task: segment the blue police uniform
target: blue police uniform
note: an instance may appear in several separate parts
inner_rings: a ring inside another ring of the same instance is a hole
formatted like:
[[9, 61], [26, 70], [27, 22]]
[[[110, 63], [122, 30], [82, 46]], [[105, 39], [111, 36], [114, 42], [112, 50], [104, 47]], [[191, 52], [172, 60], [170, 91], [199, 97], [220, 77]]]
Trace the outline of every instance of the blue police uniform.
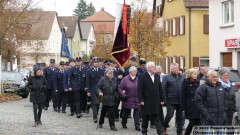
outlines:
[[80, 92], [82, 87], [84, 87], [82, 83], [80, 82], [83, 82], [86, 77], [84, 78], [82, 78], [82, 68], [84, 67], [80, 66], [75, 66], [70, 69], [68, 78], [69, 82], [69, 88], [73, 88], [72, 89], [74, 93], [75, 104], [77, 117], [80, 118], [81, 116], [80, 98], [81, 92]]
[[86, 81], [86, 85], [87, 91], [91, 93], [91, 98], [90, 96], [92, 103], [93, 116], [94, 122], [97, 122], [97, 115], [99, 103], [97, 93], [97, 89], [96, 87], [98, 82], [101, 78], [102, 77], [104, 76], [104, 70], [100, 68], [95, 67], [93, 68], [88, 69], [87, 74]]
[[81, 66], [81, 72], [80, 87], [80, 104], [81, 110], [82, 112], [86, 112], [87, 106], [87, 94], [85, 90], [86, 86], [86, 78], [87, 70], [88, 70], [85, 66]]
[[61, 105], [62, 107], [62, 112], [65, 113], [66, 113], [66, 109], [67, 99], [68, 95], [67, 97], [67, 92], [65, 92], [64, 87], [64, 75], [66, 74], [66, 70], [60, 70], [56, 72], [55, 75], [55, 90], [57, 90], [58, 96], [57, 94], [58, 98], [58, 101], [57, 106], [59, 113], [60, 111]]
[[[50, 67], [50, 66], [44, 69], [44, 77], [46, 78], [47, 84], [47, 88], [45, 92], [45, 108], [44, 108], [46, 111], [49, 106], [49, 102], [52, 98], [52, 95], [54, 91], [54, 86], [55, 76], [55, 72], [58, 71], [58, 68], [54, 67]], [[53, 100], [55, 100], [54, 98]]]
[[148, 71], [144, 68], [137, 67], [137, 75], [135, 76], [139, 76], [138, 77]]
[[[123, 79], [121, 77], [121, 79], [117, 77], [120, 75], [122, 75], [123, 77], [124, 73], [121, 69], [120, 70], [117, 66], [117, 68], [114, 68], [114, 76], [117, 80], [117, 84], [120, 84], [121, 80]], [[119, 100], [120, 96], [121, 95], [118, 95], [119, 99], [118, 97], [116, 108], [115, 106], [115, 121], [119, 121], [119, 113], [120, 109], [119, 111], [118, 109], [120, 102], [120, 98]], [[117, 95], [118, 93], [118, 86], [116, 92], [117, 90]]]
[[[67, 96], [68, 94], [68, 103], [70, 107], [70, 112], [71, 112], [70, 116], [73, 116], [75, 111], [75, 107], [74, 92], [72, 91], [68, 91], [67, 94], [68, 92]], [[70, 83], [68, 78], [71, 68], [67, 68], [69, 69], [65, 69], [64, 76], [64, 89], [67, 90], [71, 87], [69, 87], [69, 83]]]

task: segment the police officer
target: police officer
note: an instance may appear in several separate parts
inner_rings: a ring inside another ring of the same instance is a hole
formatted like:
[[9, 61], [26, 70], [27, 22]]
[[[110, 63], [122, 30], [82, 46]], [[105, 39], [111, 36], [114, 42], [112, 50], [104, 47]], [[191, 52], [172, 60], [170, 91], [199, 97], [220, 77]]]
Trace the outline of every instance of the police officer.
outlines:
[[69, 61], [69, 66], [66, 67], [64, 74], [64, 90], [67, 91], [68, 95], [68, 103], [70, 107], [70, 112], [71, 112], [69, 116], [73, 116], [75, 111], [75, 107], [74, 92], [73, 93], [72, 89], [69, 89], [69, 85], [70, 83], [68, 78], [70, 70], [71, 70], [71, 68], [75, 66], [75, 62], [73, 58], [70, 58]]
[[57, 104], [58, 112], [60, 112], [61, 105], [62, 107], [62, 113], [66, 113], [67, 96], [67, 91], [64, 90], [64, 80], [65, 66], [65, 62], [63, 61], [60, 62], [60, 67], [59, 71], [55, 72], [55, 90], [57, 97], [57, 101], [58, 102], [53, 104], [55, 105]]
[[92, 101], [91, 105], [93, 113], [93, 119], [94, 123], [97, 123], [97, 115], [99, 107], [99, 102], [97, 94], [97, 87], [96, 89], [97, 84], [100, 79], [100, 78], [104, 76], [104, 70], [100, 68], [99, 67], [98, 59], [97, 57], [93, 57], [92, 59], [93, 63], [93, 68], [88, 69], [87, 73], [86, 82], [87, 94], [91, 99], [91, 103]]
[[82, 63], [81, 68], [80, 84], [80, 103], [81, 111], [85, 113], [86, 113], [87, 107], [87, 99], [86, 84], [86, 76], [88, 68], [83, 64], [85, 63]]
[[81, 80], [81, 79], [85, 79], [85, 74], [83, 78], [82, 76], [82, 70], [84, 67], [82, 65], [82, 61], [81, 57], [76, 57], [76, 65], [70, 69], [69, 75], [68, 78], [69, 83], [70, 81], [69, 86], [69, 90], [72, 90], [74, 92], [74, 96], [76, 111], [76, 117], [78, 118], [82, 117], [81, 112], [80, 99], [81, 91], [81, 87], [85, 88], [84, 84], [80, 84], [85, 81]]
[[129, 73], [129, 69], [132, 65], [133, 66], [137, 67], [137, 58], [135, 57], [131, 57], [130, 60], [130, 66], [126, 67], [125, 66], [124, 72], [124, 76], [127, 76]]
[[146, 68], [146, 59], [144, 58], [140, 58], [139, 63], [139, 67], [137, 69], [137, 76], [139, 76], [147, 71]]
[[[114, 76], [117, 80], [117, 85], [119, 85], [123, 77], [123, 69], [118, 66], [120, 65], [116, 62], [113, 62], [114, 68]], [[117, 94], [118, 99], [117, 97], [117, 103], [115, 111], [116, 115], [115, 113], [115, 121], [119, 121], [119, 113], [120, 109], [119, 111], [118, 109], [120, 102], [120, 95], [117, 93], [118, 95]], [[118, 92], [118, 86], [117, 88], [117, 92]]]
[[108, 59], [105, 61], [104, 62], [104, 67], [105, 69], [112, 66], [112, 60]]
[[101, 58], [97, 58], [99, 59], [99, 68], [106, 68], [104, 66], [105, 62], [103, 62], [103, 58], [99, 57]]
[[[50, 59], [50, 63], [48, 67], [46, 69], [45, 67], [44, 73], [45, 79], [46, 77], [47, 84], [47, 88], [45, 92], [45, 101], [44, 106], [45, 104], [44, 110], [47, 110], [49, 106], [49, 102], [52, 98], [52, 94], [54, 90], [54, 86], [55, 72], [59, 70], [57, 69], [59, 68], [55, 67], [55, 59]], [[54, 108], [55, 111], [57, 111], [57, 108]], [[53, 100], [55, 100], [54, 98]]]

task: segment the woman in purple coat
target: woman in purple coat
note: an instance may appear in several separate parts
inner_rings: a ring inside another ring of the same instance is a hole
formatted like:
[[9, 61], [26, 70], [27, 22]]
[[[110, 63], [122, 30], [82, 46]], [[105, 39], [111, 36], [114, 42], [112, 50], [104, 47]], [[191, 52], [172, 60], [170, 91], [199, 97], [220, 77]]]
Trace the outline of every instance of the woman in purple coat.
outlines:
[[134, 114], [133, 112], [135, 126], [135, 130], [140, 131], [141, 131], [140, 127], [139, 112], [139, 107], [140, 109], [137, 93], [137, 87], [138, 79], [136, 76], [137, 72], [137, 68], [134, 66], [133, 66], [129, 68], [129, 75], [125, 76], [120, 83], [118, 89], [119, 92], [121, 97], [122, 97], [122, 107], [124, 114], [123, 112], [122, 121], [122, 127], [125, 129], [128, 127], [126, 126], [128, 117], [130, 115], [131, 111], [131, 109], [134, 109]]

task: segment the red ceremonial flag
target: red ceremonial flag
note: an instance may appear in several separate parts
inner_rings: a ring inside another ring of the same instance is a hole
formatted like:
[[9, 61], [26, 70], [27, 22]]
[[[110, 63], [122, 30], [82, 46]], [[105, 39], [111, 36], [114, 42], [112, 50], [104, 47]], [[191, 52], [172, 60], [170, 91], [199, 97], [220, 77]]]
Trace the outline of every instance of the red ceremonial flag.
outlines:
[[113, 46], [112, 51], [112, 55], [121, 66], [125, 65], [124, 64], [128, 59], [130, 55], [130, 47], [128, 43], [128, 29], [129, 29], [127, 24], [128, 20], [127, 15], [127, 9], [128, 5], [124, 4], [124, 5], [117, 4], [117, 8], [115, 20], [114, 38]]

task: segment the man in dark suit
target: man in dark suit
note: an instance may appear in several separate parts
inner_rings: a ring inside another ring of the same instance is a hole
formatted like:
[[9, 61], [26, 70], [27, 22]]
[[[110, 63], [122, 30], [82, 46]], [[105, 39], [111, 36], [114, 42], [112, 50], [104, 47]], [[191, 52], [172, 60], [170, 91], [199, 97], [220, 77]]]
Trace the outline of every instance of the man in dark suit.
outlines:
[[55, 83], [54, 87], [55, 93], [57, 97], [57, 101], [54, 102], [54, 106], [56, 106], [53, 108], [58, 108], [57, 112], [58, 111], [60, 114], [60, 109], [62, 105], [62, 113], [66, 113], [67, 96], [67, 91], [64, 90], [64, 75], [66, 71], [64, 68], [65, 68], [65, 63], [66, 62], [62, 61], [60, 63], [59, 71], [57, 72], [55, 72]]
[[78, 118], [82, 117], [81, 112], [81, 103], [80, 105], [81, 97], [81, 88], [85, 88], [85, 80], [83, 80], [86, 76], [84, 72], [84, 76], [82, 70], [85, 70], [85, 67], [82, 66], [82, 61], [81, 57], [77, 57], [76, 60], [76, 65], [70, 69], [68, 77], [69, 83], [69, 89], [73, 91], [74, 93], [75, 104], [76, 110], [76, 117]]
[[86, 79], [86, 88], [87, 94], [91, 99], [91, 106], [93, 113], [93, 119], [94, 123], [97, 123], [97, 117], [99, 105], [99, 102], [97, 92], [97, 84], [100, 79], [104, 76], [104, 70], [100, 68], [99, 67], [99, 62], [97, 57], [93, 57], [92, 59], [93, 63], [93, 67], [89, 69], [88, 68]]
[[75, 66], [75, 60], [72, 58], [70, 58], [69, 61], [69, 66], [65, 68], [64, 77], [64, 90], [68, 92], [68, 103], [70, 107], [70, 112], [71, 112], [69, 116], [73, 116], [75, 111], [75, 107], [74, 92], [73, 93], [72, 89], [69, 89], [70, 83], [68, 78], [71, 68]]
[[[46, 78], [47, 84], [47, 88], [45, 92], [45, 102], [44, 106], [45, 104], [44, 110], [47, 110], [49, 106], [49, 102], [52, 98], [52, 94], [54, 91], [54, 86], [55, 76], [55, 72], [59, 70], [57, 69], [59, 68], [55, 67], [55, 59], [50, 59], [50, 62], [49, 67], [45, 68], [44, 71], [44, 77]], [[57, 111], [57, 108], [54, 108], [55, 111]], [[54, 98], [53, 100], [55, 100]]]
[[140, 103], [142, 114], [142, 133], [143, 135], [147, 135], [148, 122], [152, 119], [156, 128], [157, 132], [158, 135], [161, 135], [163, 130], [163, 128], [159, 118], [160, 111], [160, 106], [159, 104], [164, 102], [165, 101], [165, 97], [163, 94], [161, 83], [159, 80], [160, 80], [160, 76], [157, 74], [155, 74], [155, 66], [154, 62], [148, 62], [146, 66], [147, 70], [147, 72], [139, 76], [138, 83], [138, 98]]

